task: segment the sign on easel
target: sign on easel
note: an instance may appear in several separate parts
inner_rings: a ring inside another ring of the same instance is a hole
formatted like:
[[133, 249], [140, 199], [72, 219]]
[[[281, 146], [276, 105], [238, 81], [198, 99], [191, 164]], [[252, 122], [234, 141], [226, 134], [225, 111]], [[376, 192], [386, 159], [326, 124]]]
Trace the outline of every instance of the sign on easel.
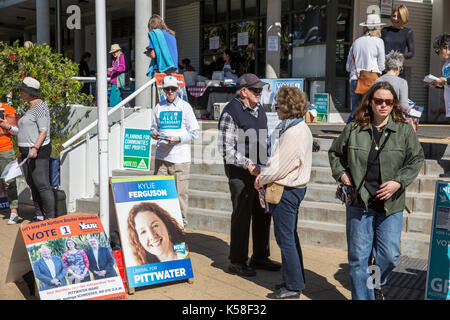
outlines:
[[150, 170], [151, 139], [151, 131], [145, 129], [125, 128], [124, 132], [123, 141], [123, 169]]
[[[177, 93], [179, 97], [187, 102], [188, 102], [188, 98], [184, 76], [183, 74], [169, 74], [177, 78], [178, 82], [178, 91]], [[156, 84], [159, 98], [159, 103], [161, 103], [165, 101], [166, 97], [163, 91], [163, 82], [166, 75], [165, 73], [155, 73]]]
[[450, 267], [450, 253], [449, 249], [450, 237], [450, 181], [437, 181], [436, 187], [432, 226], [430, 241], [426, 290], [425, 299], [430, 300], [450, 300], [450, 277], [449, 273]]
[[128, 299], [109, 242], [98, 215], [86, 214], [80, 215], [66, 216], [25, 225], [20, 228], [34, 275], [39, 294], [41, 300], [120, 300]]
[[193, 272], [184, 230], [174, 176], [148, 176], [146, 177], [127, 177], [110, 179], [124, 258], [128, 285], [129, 289], [163, 283], [193, 278]]

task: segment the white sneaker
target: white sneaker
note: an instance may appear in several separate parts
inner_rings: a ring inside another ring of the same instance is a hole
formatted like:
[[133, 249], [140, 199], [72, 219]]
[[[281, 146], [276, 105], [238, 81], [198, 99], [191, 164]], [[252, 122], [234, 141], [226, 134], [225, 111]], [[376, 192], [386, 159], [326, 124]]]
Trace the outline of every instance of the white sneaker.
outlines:
[[13, 225], [18, 223], [19, 216], [17, 214], [13, 214], [11, 213], [10, 217], [7, 224], [9, 225]]

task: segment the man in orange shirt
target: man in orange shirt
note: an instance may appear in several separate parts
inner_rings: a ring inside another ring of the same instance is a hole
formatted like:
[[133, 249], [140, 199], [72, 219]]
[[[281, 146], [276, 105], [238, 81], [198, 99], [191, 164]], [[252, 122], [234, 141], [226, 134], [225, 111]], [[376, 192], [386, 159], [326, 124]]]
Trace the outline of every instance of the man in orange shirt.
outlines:
[[[17, 130], [17, 125], [16, 110], [12, 107], [8, 105], [4, 104], [0, 102], [0, 118], [1, 116], [1, 109], [3, 109], [4, 118], [11, 126], [10, 130], [7, 130], [0, 128], [0, 174], [7, 165], [7, 164], [16, 159], [13, 147], [13, 143], [11, 139], [11, 134], [12, 130]], [[9, 225], [16, 224], [19, 218], [18, 215], [18, 198], [17, 191], [16, 180], [15, 178], [5, 183], [7, 194], [7, 196], [11, 212], [8, 222]]]

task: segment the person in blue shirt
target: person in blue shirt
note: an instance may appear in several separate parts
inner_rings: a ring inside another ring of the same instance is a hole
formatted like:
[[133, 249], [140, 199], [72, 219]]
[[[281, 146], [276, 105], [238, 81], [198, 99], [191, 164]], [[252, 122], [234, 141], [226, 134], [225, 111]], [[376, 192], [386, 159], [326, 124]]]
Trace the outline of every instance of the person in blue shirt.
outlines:
[[178, 72], [178, 55], [176, 38], [174, 31], [167, 27], [163, 19], [158, 14], [153, 14], [148, 23], [149, 37], [149, 45], [147, 48], [146, 55], [152, 59], [146, 75], [151, 78], [154, 77], [154, 73], [159, 72], [169, 74]]

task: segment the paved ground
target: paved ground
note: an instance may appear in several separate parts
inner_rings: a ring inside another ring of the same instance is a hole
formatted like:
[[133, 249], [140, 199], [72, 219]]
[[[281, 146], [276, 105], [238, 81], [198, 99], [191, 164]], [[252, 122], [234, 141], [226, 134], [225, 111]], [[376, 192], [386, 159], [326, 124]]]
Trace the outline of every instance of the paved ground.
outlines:
[[[134, 294], [128, 296], [130, 300], [263, 300], [275, 285], [282, 282], [281, 272], [258, 271], [256, 277], [245, 278], [227, 273], [229, 242], [229, 235], [223, 234], [187, 229], [187, 242], [191, 251], [191, 257], [194, 273], [194, 283], [180, 282], [138, 289]], [[301, 296], [301, 300], [346, 300], [351, 298], [348, 275], [347, 252], [343, 250], [304, 245], [303, 249], [305, 266], [306, 288]], [[412, 259], [402, 256], [399, 265], [394, 272], [386, 289], [386, 296], [390, 299], [423, 300], [426, 276], [426, 261]], [[7, 225], [7, 214], [4, 210], [0, 215], [0, 300], [35, 300], [24, 281], [20, 281], [16, 283], [5, 283], [5, 278], [8, 270], [12, 249], [20, 227]], [[281, 261], [280, 251], [276, 243], [272, 240], [271, 245], [272, 258], [277, 261]], [[29, 207], [23, 207], [20, 212], [25, 212], [25, 220], [21, 223], [27, 224], [32, 212]]]

